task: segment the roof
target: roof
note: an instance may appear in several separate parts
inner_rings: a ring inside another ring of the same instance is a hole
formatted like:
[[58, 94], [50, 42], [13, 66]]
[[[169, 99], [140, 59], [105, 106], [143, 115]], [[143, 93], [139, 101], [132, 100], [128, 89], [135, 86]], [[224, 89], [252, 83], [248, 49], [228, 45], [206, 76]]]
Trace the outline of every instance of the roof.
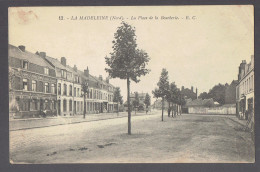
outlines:
[[41, 57], [40, 56], [25, 50], [25, 52], [21, 51], [18, 47], [12, 46], [14, 45], [9, 44], [8, 48], [9, 48], [8, 52], [10, 57], [18, 58], [19, 59], [26, 60], [31, 63], [41, 66], [47, 67], [53, 69], [55, 69]]
[[44, 57], [49, 61], [56, 67], [62, 69], [67, 70], [68, 68], [62, 65], [60, 61], [54, 58], [48, 56]]

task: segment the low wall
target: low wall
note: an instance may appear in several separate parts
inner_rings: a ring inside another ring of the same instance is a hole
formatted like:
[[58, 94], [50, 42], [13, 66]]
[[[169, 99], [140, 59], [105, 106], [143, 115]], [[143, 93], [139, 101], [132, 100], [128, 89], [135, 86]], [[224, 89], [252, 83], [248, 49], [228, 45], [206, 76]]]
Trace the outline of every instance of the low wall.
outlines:
[[202, 107], [189, 107], [188, 109], [188, 113], [204, 114], [230, 114], [235, 115], [236, 113], [236, 107], [216, 107], [212, 108]]

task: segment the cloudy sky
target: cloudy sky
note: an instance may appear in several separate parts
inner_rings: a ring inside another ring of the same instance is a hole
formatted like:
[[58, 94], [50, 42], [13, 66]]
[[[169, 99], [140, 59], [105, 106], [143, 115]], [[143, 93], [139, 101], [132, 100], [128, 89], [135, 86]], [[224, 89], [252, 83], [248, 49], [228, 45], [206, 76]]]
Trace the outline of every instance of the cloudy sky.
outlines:
[[[107, 74], [104, 69], [106, 65], [104, 57], [112, 51], [112, 43], [114, 34], [121, 22], [122, 17], [127, 22], [136, 28], [137, 42], [139, 48], [145, 50], [149, 55], [151, 59], [148, 66], [151, 71], [148, 75], [141, 77], [141, 82], [137, 83], [131, 82], [131, 91], [146, 92], [150, 94], [157, 84], [162, 68], [166, 68], [169, 72], [169, 76], [170, 82], [175, 82], [179, 88], [182, 86], [190, 88], [192, 86], [197, 87], [199, 93], [206, 91], [207, 93], [215, 84], [222, 83], [228, 83], [237, 78], [239, 64], [244, 59], [250, 62], [250, 56], [254, 54], [253, 37], [254, 33], [253, 12], [253, 6], [166, 6], [152, 7], [29, 7], [9, 8], [9, 43], [16, 46], [25, 45], [27, 50], [32, 52], [43, 51], [49, 56], [60, 59], [60, 57], [67, 57], [67, 63], [71, 66], [76, 65], [79, 69], [83, 70], [88, 66], [91, 74], [96, 76], [103, 75], [103, 79]], [[126, 100], [126, 80], [112, 79], [110, 82], [116, 86], [120, 86], [124, 100]], [[107, 16], [107, 18], [96, 20], [99, 16]], [[80, 16], [84, 16], [88, 20], [79, 20]], [[59, 20], [59, 16], [63, 16], [63, 20]]]

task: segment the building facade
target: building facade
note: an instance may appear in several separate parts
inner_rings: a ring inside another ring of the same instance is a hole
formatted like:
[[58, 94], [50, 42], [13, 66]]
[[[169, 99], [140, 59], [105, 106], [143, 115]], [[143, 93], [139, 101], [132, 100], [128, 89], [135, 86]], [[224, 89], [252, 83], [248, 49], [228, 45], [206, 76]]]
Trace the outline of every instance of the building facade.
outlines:
[[36, 117], [42, 115], [43, 110], [49, 115], [57, 115], [57, 110], [56, 108], [57, 104], [57, 94], [56, 86], [57, 82], [56, 75], [54, 68], [41, 58], [37, 55], [26, 51], [25, 46], [16, 47], [12, 45], [9, 45], [8, 55], [9, 69], [9, 112], [12, 117], [17, 118]]
[[239, 67], [238, 82], [237, 86], [236, 87], [236, 109], [238, 117], [244, 119], [249, 119], [247, 118], [251, 116], [250, 115], [254, 116], [254, 57], [252, 54], [251, 58], [251, 62], [247, 64], [245, 60], [243, 60]]
[[[87, 114], [96, 113], [112, 112], [116, 111], [115, 106], [117, 106], [117, 102], [113, 102], [114, 90], [114, 86], [109, 83], [109, 79], [103, 80], [102, 76], [96, 77], [89, 74], [89, 69], [82, 71], [78, 70], [76, 66], [72, 67], [66, 64], [66, 57], [61, 57], [60, 60], [47, 56], [45, 52], [35, 53], [26, 52], [24, 46], [14, 47], [16, 46], [9, 45], [9, 93], [10, 115], [17, 118], [24, 117], [33, 117], [40, 116], [44, 111], [48, 115], [70, 116], [77, 115], [82, 115], [84, 111], [84, 106], [85, 104]], [[82, 90], [82, 83], [84, 82], [88, 84], [89, 91], [86, 95], [85, 102]]]

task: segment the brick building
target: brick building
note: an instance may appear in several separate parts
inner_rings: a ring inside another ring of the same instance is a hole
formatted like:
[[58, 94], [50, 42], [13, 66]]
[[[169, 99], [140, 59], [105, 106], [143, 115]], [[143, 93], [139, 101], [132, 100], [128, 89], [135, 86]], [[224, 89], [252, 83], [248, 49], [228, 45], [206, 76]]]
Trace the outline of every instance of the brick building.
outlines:
[[87, 114], [93, 113], [114, 112], [117, 102], [113, 102], [114, 86], [109, 83], [109, 79], [107, 78], [103, 80], [102, 76], [96, 77], [89, 74], [89, 69], [82, 71], [78, 70], [76, 66], [72, 67], [66, 64], [66, 57], [61, 57], [60, 61], [57, 59], [47, 56], [45, 52], [36, 53], [32, 53], [25, 50], [25, 46], [16, 47], [12, 45], [9, 45], [9, 57], [8, 55], [9, 63], [9, 95], [10, 115], [18, 118], [25, 117], [36, 117], [40, 115], [42, 111], [47, 112], [47, 115], [58, 115], [63, 116], [82, 115], [84, 110], [84, 99], [82, 93], [81, 86], [84, 81], [89, 85], [89, 92], [86, 97], [85, 102]]
[[9, 45], [8, 57], [9, 67], [9, 103], [9, 109], [10, 115], [16, 118], [27, 117], [35, 117], [40, 115], [42, 111], [46, 110], [48, 115], [56, 115], [56, 106], [57, 102], [56, 87], [57, 82], [56, 75], [54, 68], [39, 56], [35, 54], [31, 53], [26, 50], [25, 46], [16, 47], [12, 45]]

